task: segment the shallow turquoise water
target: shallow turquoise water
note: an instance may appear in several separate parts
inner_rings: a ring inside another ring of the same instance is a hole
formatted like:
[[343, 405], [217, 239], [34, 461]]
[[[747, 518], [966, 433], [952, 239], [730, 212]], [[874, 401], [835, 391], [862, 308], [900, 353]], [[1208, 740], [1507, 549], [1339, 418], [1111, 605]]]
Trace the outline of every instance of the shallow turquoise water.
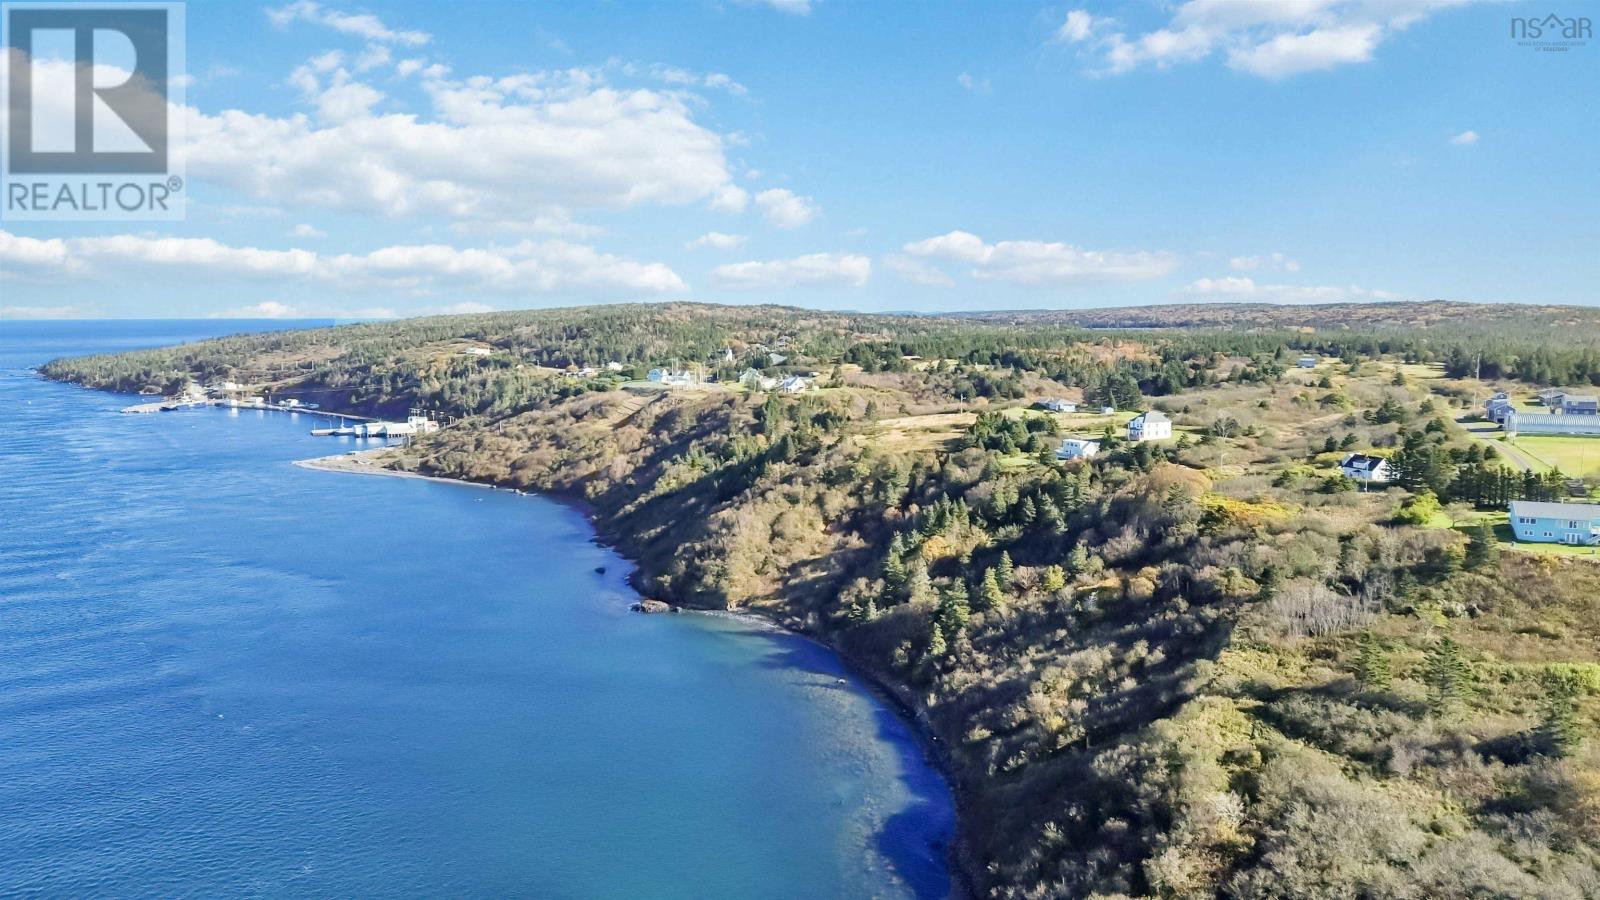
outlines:
[[625, 562], [596, 544], [581, 514], [544, 499], [463, 486], [303, 470], [289, 461], [338, 451], [331, 439], [309, 437], [309, 417], [212, 409], [123, 417], [128, 399], [40, 381], [26, 369], [55, 355], [165, 343], [234, 329], [217, 323], [0, 323], [0, 895], [133, 896], [934, 897], [949, 891], [943, 853], [953, 825], [949, 795], [900, 722], [817, 645], [726, 618], [629, 614]]

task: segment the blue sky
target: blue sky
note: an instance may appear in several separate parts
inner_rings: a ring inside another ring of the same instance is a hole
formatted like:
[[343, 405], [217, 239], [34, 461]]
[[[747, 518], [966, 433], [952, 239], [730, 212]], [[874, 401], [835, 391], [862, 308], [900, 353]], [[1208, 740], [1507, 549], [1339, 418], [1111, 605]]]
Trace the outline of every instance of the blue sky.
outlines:
[[1589, 5], [1399, 0], [1201, 0], [1137, 3], [682, 2], [654, 4], [386, 3], [286, 0], [264, 4], [192, 2], [187, 7], [188, 218], [180, 223], [0, 223], [0, 316], [360, 316], [664, 299], [783, 303], [864, 310], [1037, 308], [1228, 300], [1284, 302], [1430, 298], [1600, 304], [1600, 44], [1542, 53], [1509, 37], [1512, 15], [1593, 15]]

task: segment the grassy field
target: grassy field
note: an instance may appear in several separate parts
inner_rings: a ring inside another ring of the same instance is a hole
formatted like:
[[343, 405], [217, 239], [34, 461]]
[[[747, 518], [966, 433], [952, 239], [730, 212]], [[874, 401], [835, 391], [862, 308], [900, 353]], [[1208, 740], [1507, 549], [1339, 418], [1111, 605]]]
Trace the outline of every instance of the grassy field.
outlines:
[[1600, 476], [1600, 437], [1589, 437], [1542, 435], [1521, 435], [1516, 440], [1515, 445], [1547, 466], [1560, 469], [1563, 473], [1578, 477]]
[[897, 452], [952, 448], [976, 418], [976, 414], [969, 412], [956, 412], [892, 418], [879, 420], [875, 441], [882, 448]]
[[1443, 366], [1438, 364], [1425, 364], [1401, 363], [1395, 367], [1409, 379], [1429, 379], [1444, 378]]

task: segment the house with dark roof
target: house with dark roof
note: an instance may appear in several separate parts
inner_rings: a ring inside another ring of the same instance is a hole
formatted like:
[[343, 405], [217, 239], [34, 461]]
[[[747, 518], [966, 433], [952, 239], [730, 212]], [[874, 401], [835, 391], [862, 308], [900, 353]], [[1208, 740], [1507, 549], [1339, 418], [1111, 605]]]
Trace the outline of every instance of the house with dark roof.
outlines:
[[1340, 472], [1350, 478], [1359, 482], [1375, 484], [1386, 484], [1390, 482], [1392, 475], [1391, 467], [1388, 459], [1380, 456], [1352, 453], [1347, 455], [1340, 464]]

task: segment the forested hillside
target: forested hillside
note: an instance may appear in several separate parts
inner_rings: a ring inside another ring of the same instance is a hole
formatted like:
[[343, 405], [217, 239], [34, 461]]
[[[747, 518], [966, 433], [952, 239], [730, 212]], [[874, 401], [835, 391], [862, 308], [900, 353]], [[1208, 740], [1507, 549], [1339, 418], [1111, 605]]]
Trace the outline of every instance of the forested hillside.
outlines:
[[[902, 317], [672, 304], [451, 317], [224, 339], [177, 348], [51, 363], [47, 376], [126, 391], [226, 380], [351, 411], [435, 410], [452, 424], [389, 457], [394, 467], [585, 498], [601, 531], [638, 561], [641, 591], [676, 604], [752, 611], [829, 642], [900, 697], [947, 763], [962, 803], [961, 862], [982, 896], [1600, 897], [1600, 562], [1587, 554], [1506, 544], [1503, 507], [1510, 498], [1551, 499], [1569, 490], [1563, 472], [1516, 470], [1502, 445], [1466, 429], [1474, 397], [1552, 365], [1566, 387], [1600, 379], [1595, 340], [1566, 331], [1513, 351], [1544, 322], [1591, 312], [1543, 309], [1507, 334], [1435, 305], [1384, 307], [1381, 319], [1293, 323], [1290, 311], [1256, 323], [1168, 320], [1207, 328], [1148, 331], [1151, 322], [1069, 316]], [[1396, 483], [1361, 491], [1337, 466], [1353, 450], [1389, 457]], [[1134, 411], [1155, 408], [1174, 420], [1172, 440], [1129, 443], [1123, 427]], [[641, 379], [653, 368], [691, 369], [703, 383], [673, 390]], [[1101, 442], [1093, 458], [1061, 462], [1053, 452], [1066, 435]], [[810, 380], [794, 395], [738, 379], [747, 371]], [[1484, 383], [1463, 379], [1466, 357], [1485, 361]], [[1038, 409], [1045, 398], [1081, 404], [1075, 412]]]
[[1289, 341], [1297, 348], [1352, 358], [1377, 353], [1397, 354], [1414, 361], [1443, 361], [1453, 376], [1507, 377], [1534, 384], [1600, 385], [1600, 313], [1593, 308], [1435, 301], [1304, 305], [1245, 303], [1169, 305], [1103, 309], [977, 314], [968, 318], [998, 324], [1067, 326], [1100, 329], [1223, 329], [1233, 331], [1294, 332]]

